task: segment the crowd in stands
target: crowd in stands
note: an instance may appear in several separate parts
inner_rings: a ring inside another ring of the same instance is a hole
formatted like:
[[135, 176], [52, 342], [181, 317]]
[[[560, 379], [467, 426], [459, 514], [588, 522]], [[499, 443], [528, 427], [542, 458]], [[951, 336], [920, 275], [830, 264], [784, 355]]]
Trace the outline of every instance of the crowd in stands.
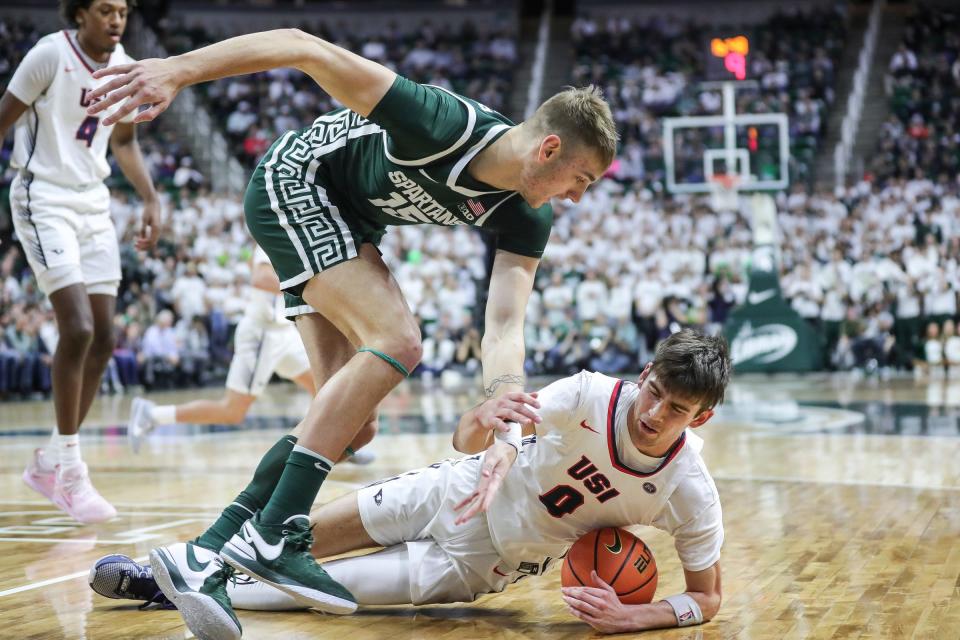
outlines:
[[[577, 85], [592, 83], [603, 87], [619, 126], [623, 146], [617, 173], [621, 178], [665, 182], [661, 117], [720, 114], [722, 106], [719, 89], [702, 89], [698, 84], [705, 79], [710, 39], [717, 36], [717, 27], [670, 17], [635, 19], [622, 16], [600, 19], [584, 14], [573, 22], [571, 32], [576, 58], [572, 81]], [[834, 101], [835, 70], [844, 46], [847, 17], [838, 9], [813, 9], [778, 13], [761, 24], [728, 28], [725, 34], [750, 36], [746, 78], [759, 84], [755, 89], [737, 90], [738, 113], [788, 113], [790, 120], [791, 181], [811, 182], [814, 156], [825, 134], [827, 113]], [[723, 130], [682, 130], [675, 160], [679, 182], [703, 182], [703, 149], [723, 147]], [[777, 130], [771, 125], [756, 128], [756, 138], [750, 141], [743, 130], [737, 146], [751, 148], [751, 170], [761, 179], [779, 179]]]
[[[464, 22], [454, 29], [427, 21], [415, 27], [400, 27], [395, 24], [363, 36], [345, 27], [322, 24], [303, 24], [302, 29], [387, 66], [410, 79], [443, 87], [469, 96], [498, 111], [505, 111], [518, 54], [515, 34], [511, 27], [490, 27]], [[284, 132], [308, 126], [318, 116], [339, 106], [308, 76], [294, 69], [285, 68], [208, 83], [200, 87], [214, 116], [221, 122], [237, 156], [248, 166], [254, 166], [272, 142]], [[172, 55], [246, 32], [231, 30], [212, 32], [201, 26], [184, 24], [173, 18], [161, 22], [158, 28], [162, 42]], [[257, 30], [256, 25], [250, 25], [247, 30]]]
[[[752, 234], [747, 219], [739, 212], [717, 212], [703, 198], [664, 198], [641, 184], [605, 180], [592, 187], [578, 204], [557, 204], [555, 228], [541, 265], [526, 321], [527, 371], [531, 374], [563, 374], [585, 368], [617, 373], [638, 371], [658, 341], [683, 326], [719, 333], [731, 310], [746, 298]], [[863, 181], [839, 196], [798, 187], [777, 197], [782, 292], [794, 309], [823, 335], [824, 360], [832, 369], [884, 370], [937, 367], [959, 371], [957, 327], [960, 290], [960, 195], [957, 183], [894, 180], [885, 186]], [[114, 201], [115, 217], [123, 238], [124, 283], [117, 303], [115, 357], [105, 380], [106, 387], [200, 385], [220, 380], [231, 355], [231, 332], [243, 313], [252, 245], [243, 223], [239, 198], [212, 195], [203, 191], [166, 192], [167, 206], [173, 211], [158, 249], [148, 256], [131, 249], [138, 205], [121, 196]], [[389, 230], [380, 246], [422, 328], [425, 355], [417, 373], [429, 381], [449, 371], [471, 374], [479, 369], [478, 305], [483, 292], [488, 248], [479, 233], [466, 227], [440, 229], [406, 226]], [[17, 247], [4, 244], [0, 258], [0, 322], [5, 327], [0, 370], [0, 394], [49, 391], [49, 357], [56, 345], [56, 328]]]
[[[702, 71], [705, 31], [693, 25], [658, 20], [640, 24], [622, 18], [602, 23], [584, 16], [573, 24], [573, 37], [578, 54], [575, 83], [601, 83], [613, 106], [624, 144], [613, 176], [592, 187], [578, 204], [557, 204], [554, 231], [539, 270], [526, 321], [527, 371], [531, 374], [563, 374], [586, 368], [615, 373], [638, 371], [659, 340], [681, 327], [693, 326], [715, 334], [746, 296], [752, 234], [747, 217], [738, 212], [716, 211], [705, 198], [667, 196], [659, 186], [664, 182], [659, 118], [666, 115], [717, 113], [717, 94], [689, 90]], [[956, 171], [926, 165], [922, 154], [903, 156], [921, 172], [889, 172], [880, 180], [864, 180], [838, 193], [813, 191], [801, 179], [791, 191], [777, 195], [782, 291], [793, 308], [823, 335], [824, 362], [836, 370], [960, 370], [960, 339], [956, 334], [960, 286], [960, 189]], [[140, 205], [122, 189], [114, 189], [113, 215], [122, 244], [123, 282], [117, 303], [115, 352], [103, 384], [107, 388], [201, 385], [221, 381], [231, 354], [231, 333], [244, 310], [252, 249], [238, 197], [210, 194], [175, 134], [151, 128], [140, 139], [149, 167], [163, 194], [166, 225], [158, 249], [143, 255], [132, 249]], [[472, 229], [405, 226], [387, 232], [380, 247], [422, 327], [425, 354], [417, 372], [427, 381], [452, 371], [472, 374], [480, 368], [480, 317], [490, 246]], [[821, 139], [843, 35], [843, 20], [830, 12], [778, 16], [752, 30], [751, 74], [761, 89], [739, 95], [740, 111], [789, 111], [793, 151]], [[372, 37], [340, 42], [415, 79], [451, 87], [502, 110], [517, 49], [509, 32], [451, 34], [424, 24], [413, 36], [390, 30]], [[50, 363], [58, 335], [49, 304], [40, 294], [18, 247], [0, 233], [0, 399], [49, 393]], [[303, 126], [332, 104], [301, 74], [285, 70], [215, 83], [208, 92], [212, 107], [253, 162], [280, 131]], [[927, 23], [916, 19], [892, 77], [915, 93], [945, 91], [944, 82], [913, 86], [931, 75], [902, 73], [899, 69], [942, 69], [947, 57], [933, 65], [923, 62], [939, 46], [956, 48], [956, 41], [920, 43]], [[173, 53], [227, 36], [170, 24], [164, 42]], [[0, 41], [12, 69], [31, 36], [0, 20], [0, 33], [18, 33]], [[951, 96], [953, 123], [932, 110], [924, 126], [952, 132], [959, 109]], [[956, 147], [952, 136], [935, 136], [934, 155]], [[692, 173], [703, 167], [697, 159], [684, 165]], [[955, 80], [960, 68], [951, 57], [948, 66]], [[311, 31], [339, 41], [321, 27]]]
[[890, 99], [891, 116], [882, 126], [878, 150], [867, 167], [877, 180], [885, 180], [891, 177], [939, 179], [941, 175], [956, 176], [960, 170], [960, 9], [917, 5], [906, 24], [902, 42], [889, 61], [886, 86]]

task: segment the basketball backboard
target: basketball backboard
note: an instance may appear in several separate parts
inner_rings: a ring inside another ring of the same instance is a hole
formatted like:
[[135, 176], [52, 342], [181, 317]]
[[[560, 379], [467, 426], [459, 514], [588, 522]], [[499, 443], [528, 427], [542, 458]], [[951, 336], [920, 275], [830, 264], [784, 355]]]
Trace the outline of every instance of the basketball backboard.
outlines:
[[663, 120], [663, 141], [667, 188], [670, 193], [706, 193], [715, 190], [713, 176], [722, 174], [738, 176], [739, 189], [756, 191], [785, 189], [789, 183], [789, 137], [788, 118], [785, 113], [736, 113], [735, 92], [739, 89], [757, 87], [754, 82], [725, 81], [716, 83], [702, 83], [701, 89], [721, 92], [722, 112], [717, 115], [669, 117]]

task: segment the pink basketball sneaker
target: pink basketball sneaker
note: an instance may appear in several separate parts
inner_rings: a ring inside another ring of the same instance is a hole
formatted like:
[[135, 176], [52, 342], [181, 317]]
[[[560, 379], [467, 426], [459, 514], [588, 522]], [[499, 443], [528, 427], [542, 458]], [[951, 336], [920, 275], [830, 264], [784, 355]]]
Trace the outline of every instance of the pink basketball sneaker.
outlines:
[[65, 470], [58, 468], [55, 487], [52, 499], [55, 504], [69, 515], [80, 522], [86, 524], [103, 522], [111, 519], [117, 515], [116, 509], [98, 493], [90, 481], [86, 464], [82, 462], [79, 467]]
[[[25, 484], [48, 499], [52, 500], [54, 493], [56, 475], [55, 464], [49, 464], [45, 459], [45, 454], [42, 448], [35, 449], [33, 457], [23, 473], [22, 478]], [[47, 468], [52, 469], [47, 472]]]

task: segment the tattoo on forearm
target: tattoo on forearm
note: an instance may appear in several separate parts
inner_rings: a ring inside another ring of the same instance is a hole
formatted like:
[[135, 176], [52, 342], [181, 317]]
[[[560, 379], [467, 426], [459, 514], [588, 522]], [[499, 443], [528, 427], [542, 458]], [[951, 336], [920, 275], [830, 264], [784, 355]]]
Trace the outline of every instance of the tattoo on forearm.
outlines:
[[484, 389], [485, 395], [487, 399], [493, 397], [498, 387], [502, 384], [517, 384], [523, 387], [525, 380], [524, 376], [520, 375], [507, 374], [498, 377], [492, 380], [489, 386]]

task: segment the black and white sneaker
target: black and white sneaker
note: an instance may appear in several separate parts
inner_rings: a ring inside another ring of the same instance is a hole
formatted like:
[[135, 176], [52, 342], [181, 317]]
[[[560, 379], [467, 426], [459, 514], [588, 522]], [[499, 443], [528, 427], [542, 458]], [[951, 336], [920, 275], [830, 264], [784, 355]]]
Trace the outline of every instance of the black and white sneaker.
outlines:
[[114, 554], [101, 557], [91, 569], [88, 576], [88, 583], [93, 590], [102, 596], [114, 599], [124, 599], [144, 601], [140, 608], [144, 609], [154, 604], [163, 609], [175, 609], [175, 607], [159, 588], [155, 580], [150, 565], [140, 565], [127, 555]]

